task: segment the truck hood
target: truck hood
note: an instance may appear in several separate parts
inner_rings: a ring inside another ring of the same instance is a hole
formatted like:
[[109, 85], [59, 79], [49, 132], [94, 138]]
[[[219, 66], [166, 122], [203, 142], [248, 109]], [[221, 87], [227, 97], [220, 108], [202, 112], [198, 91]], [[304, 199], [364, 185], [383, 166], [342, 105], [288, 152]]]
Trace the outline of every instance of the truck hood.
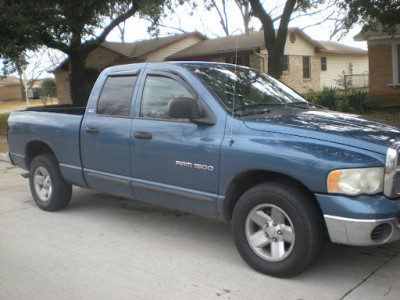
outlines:
[[394, 125], [384, 123], [371, 119], [352, 114], [340, 113], [327, 110], [283, 110], [261, 116], [248, 117], [244, 118], [245, 125], [251, 129], [299, 136], [332, 142], [340, 144], [352, 146], [380, 153], [386, 154], [387, 148], [395, 142], [400, 140], [400, 128]]

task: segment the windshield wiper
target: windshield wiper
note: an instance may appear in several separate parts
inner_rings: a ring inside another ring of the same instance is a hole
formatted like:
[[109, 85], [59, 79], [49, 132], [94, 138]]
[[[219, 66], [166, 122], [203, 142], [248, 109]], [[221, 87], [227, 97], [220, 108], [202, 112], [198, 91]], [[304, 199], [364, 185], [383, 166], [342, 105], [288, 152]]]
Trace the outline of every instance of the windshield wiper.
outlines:
[[260, 103], [258, 104], [252, 104], [240, 106], [236, 107], [235, 110], [236, 111], [247, 110], [245, 109], [251, 108], [249, 109], [254, 108], [268, 106], [273, 105], [277, 105], [273, 103]]
[[292, 102], [285, 104], [292, 107], [307, 109], [313, 107], [314, 107], [311, 103], [300, 101], [295, 101], [297, 102]]
[[[253, 104], [241, 106], [235, 108], [235, 115], [241, 116], [245, 116], [263, 114], [268, 113], [272, 110], [268, 107], [272, 105], [277, 105], [273, 103], [261, 103], [259, 104]], [[254, 109], [252, 111], [244, 113], [236, 113], [238, 112], [247, 110], [248, 109]], [[255, 109], [260, 107], [266, 107], [261, 110], [259, 110]]]

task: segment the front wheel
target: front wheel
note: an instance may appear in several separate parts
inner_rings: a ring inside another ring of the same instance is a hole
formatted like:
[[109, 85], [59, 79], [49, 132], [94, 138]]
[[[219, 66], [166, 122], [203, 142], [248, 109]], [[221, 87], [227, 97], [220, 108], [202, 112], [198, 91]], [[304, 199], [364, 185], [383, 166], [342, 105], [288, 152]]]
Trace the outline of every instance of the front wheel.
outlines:
[[31, 164], [29, 178], [31, 193], [37, 205], [42, 209], [46, 211], [54, 211], [62, 209], [66, 207], [70, 201], [72, 193], [72, 187], [70, 184], [66, 183], [60, 171], [57, 161], [53, 155], [49, 154], [43, 154], [34, 158]]
[[236, 246], [243, 259], [253, 268], [262, 273], [278, 277], [291, 277], [301, 272], [314, 261], [321, 247], [323, 239], [323, 224], [321, 215], [316, 205], [305, 192], [295, 187], [280, 183], [272, 182], [258, 185], [252, 188], [242, 195], [235, 207], [232, 220], [233, 234]]

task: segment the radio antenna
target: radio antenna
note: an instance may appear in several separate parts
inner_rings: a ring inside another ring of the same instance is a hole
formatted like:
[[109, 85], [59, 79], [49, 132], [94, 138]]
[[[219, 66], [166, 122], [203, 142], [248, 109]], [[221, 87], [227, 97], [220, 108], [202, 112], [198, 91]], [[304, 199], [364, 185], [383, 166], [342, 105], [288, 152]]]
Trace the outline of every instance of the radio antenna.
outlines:
[[[235, 108], [236, 90], [236, 78], [235, 78], [233, 87], [233, 91], [232, 110], [231, 126], [230, 135], [230, 146], [232, 146], [234, 142], [233, 137], [233, 123], [235, 115]], [[235, 62], [234, 73], [237, 78], [237, 65], [238, 59], [237, 55], [238, 51], [238, 44], [239, 36], [236, 40], [235, 57]]]

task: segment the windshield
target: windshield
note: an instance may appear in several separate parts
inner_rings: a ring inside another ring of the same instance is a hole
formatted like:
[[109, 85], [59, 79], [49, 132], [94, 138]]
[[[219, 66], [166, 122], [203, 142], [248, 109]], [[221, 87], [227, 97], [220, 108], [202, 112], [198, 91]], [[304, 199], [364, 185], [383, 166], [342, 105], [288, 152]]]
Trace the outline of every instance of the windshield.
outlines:
[[263, 73], [252, 69], [241, 67], [237, 67], [235, 72], [235, 66], [231, 65], [217, 64], [191, 64], [189, 63], [184, 66], [188, 68], [217, 96], [217, 97], [223, 105], [231, 114], [234, 109], [235, 116], [245, 116], [269, 113], [273, 110], [280, 109], [287, 109], [296, 108], [307, 109], [313, 106], [300, 95], [282, 83]]

